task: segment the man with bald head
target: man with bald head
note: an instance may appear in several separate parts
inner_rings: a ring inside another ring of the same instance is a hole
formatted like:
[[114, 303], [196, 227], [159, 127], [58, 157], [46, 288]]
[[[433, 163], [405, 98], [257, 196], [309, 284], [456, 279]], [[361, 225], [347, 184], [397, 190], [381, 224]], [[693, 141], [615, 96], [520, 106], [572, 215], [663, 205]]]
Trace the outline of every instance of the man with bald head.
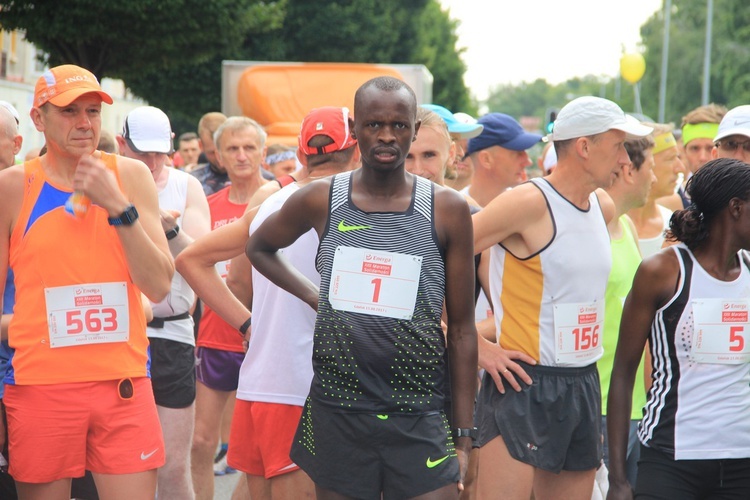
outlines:
[[[357, 139], [361, 154], [362, 168], [311, 183], [292, 195], [278, 212], [268, 217], [249, 239], [247, 253], [258, 271], [317, 310], [313, 349], [313, 380], [292, 447], [291, 458], [313, 479], [318, 499], [395, 497], [456, 498], [465, 472], [473, 432], [472, 415], [476, 373], [476, 332], [473, 313], [473, 261], [469, 209], [461, 194], [405, 172], [404, 162], [419, 127], [415, 94], [402, 80], [380, 76], [363, 84], [356, 93], [354, 115], [349, 121], [352, 137]], [[320, 243], [316, 260], [321, 277], [320, 288], [291, 268], [279, 252], [312, 228], [318, 233]], [[440, 325], [444, 301], [448, 312], [448, 346], [453, 399], [453, 424], [457, 426], [455, 441], [443, 410], [446, 342]]]
[[0, 170], [4, 169], [15, 164], [15, 156], [20, 151], [22, 144], [22, 137], [18, 132], [18, 122], [11, 110], [4, 104], [0, 104]]

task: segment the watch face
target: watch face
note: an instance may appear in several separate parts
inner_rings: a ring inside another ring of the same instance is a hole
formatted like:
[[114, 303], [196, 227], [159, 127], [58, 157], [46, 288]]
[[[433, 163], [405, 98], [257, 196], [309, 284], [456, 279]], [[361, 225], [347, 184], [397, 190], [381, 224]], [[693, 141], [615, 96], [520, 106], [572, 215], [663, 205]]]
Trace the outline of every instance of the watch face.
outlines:
[[123, 214], [123, 218], [127, 220], [126, 224], [133, 224], [138, 217], [138, 214], [136, 209], [134, 205], [131, 205]]

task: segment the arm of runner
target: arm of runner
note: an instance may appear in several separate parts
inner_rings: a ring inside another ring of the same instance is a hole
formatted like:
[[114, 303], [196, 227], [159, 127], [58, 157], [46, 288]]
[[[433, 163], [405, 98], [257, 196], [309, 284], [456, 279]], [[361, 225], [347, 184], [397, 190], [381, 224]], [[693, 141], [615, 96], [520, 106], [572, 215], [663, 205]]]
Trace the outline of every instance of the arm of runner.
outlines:
[[174, 264], [159, 219], [158, 197], [151, 173], [142, 162], [122, 157], [117, 157], [118, 170], [124, 192], [119, 189], [115, 176], [99, 159], [91, 156], [83, 156], [79, 162], [74, 178], [73, 187], [90, 198], [93, 203], [105, 209], [111, 217], [119, 217], [131, 203], [136, 207], [140, 218], [131, 225], [116, 226], [116, 230], [124, 251], [129, 271], [135, 285], [153, 302], [158, 302], [164, 298], [170, 290], [172, 277], [174, 272]]
[[540, 220], [547, 212], [547, 206], [541, 191], [531, 183], [525, 183], [513, 189], [502, 193], [495, 198], [483, 209], [472, 216], [474, 228], [474, 252], [479, 253], [498, 243], [504, 242], [508, 238], [514, 235], [520, 235], [532, 225]]
[[[183, 250], [195, 240], [209, 233], [211, 229], [211, 221], [209, 205], [205, 194], [199, 181], [194, 176], [188, 176], [185, 212], [182, 216], [182, 226], [176, 236], [168, 241], [171, 254], [175, 257], [180, 254]], [[174, 229], [177, 225], [177, 218], [181, 214], [168, 211], [160, 210], [162, 229], [166, 232]]]
[[[474, 318], [474, 268], [472, 240], [472, 228], [468, 206], [460, 195], [450, 190], [436, 190], [436, 221], [440, 221], [439, 232], [443, 234], [446, 276], [446, 294], [445, 305], [448, 321], [448, 355], [450, 359], [452, 405], [453, 403], [453, 425], [458, 428], [472, 428], [474, 399], [476, 394], [477, 336]], [[468, 458], [472, 443], [470, 438], [464, 437], [455, 440], [460, 469], [459, 490], [463, 490], [463, 482], [468, 466]]]
[[[481, 253], [480, 261], [477, 271], [477, 277], [479, 281], [481, 289], [485, 296], [488, 300], [491, 308], [493, 307], [489, 283], [489, 269], [490, 255], [489, 248]], [[476, 323], [478, 333], [481, 337], [495, 343], [496, 335], [496, 330], [494, 321], [494, 317], [491, 315], [486, 318]]]
[[198, 239], [177, 257], [176, 264], [178, 270], [187, 281], [201, 300], [232, 326], [238, 329], [247, 319], [250, 315], [249, 309], [233, 295], [217, 271], [215, 265], [242, 253], [248, 238], [248, 230], [251, 222], [257, 210], [246, 213], [243, 217], [227, 225], [221, 227]]
[[[22, 166], [16, 166], [0, 171], [0, 311], [2, 310], [4, 294], [9, 264], [10, 236], [22, 203], [23, 195], [24, 172]], [[3, 329], [3, 340], [7, 340], [7, 330]]]
[[674, 291], [679, 274], [679, 266], [673, 253], [655, 255], [641, 263], [634, 278], [633, 286], [625, 301], [612, 373], [607, 404], [607, 424], [609, 455], [609, 475], [610, 489], [607, 499], [632, 499], [632, 486], [628, 482], [626, 476], [626, 460], [633, 390], [635, 377], [656, 311], [665, 303]]
[[[244, 251], [244, 243], [243, 250], [231, 259], [229, 266], [229, 271], [226, 282], [228, 287], [237, 298], [250, 309], [251, 309], [253, 288], [252, 287], [252, 266]], [[253, 211], [253, 217], [257, 212], [260, 204], [272, 194], [279, 190], [278, 182], [268, 182], [258, 189], [249, 202], [245, 214]]]
[[[516, 351], [507, 351], [500, 347], [496, 341], [497, 335], [494, 317], [490, 317], [477, 324], [478, 338], [478, 350], [479, 366], [484, 369], [493, 379], [500, 393], [504, 394], [505, 390], [503, 382], [503, 377], [515, 391], [520, 391], [521, 387], [515, 377], [519, 378], [527, 384], [532, 384], [532, 379], [519, 364], [513, 361], [519, 359], [530, 364], [535, 364], [535, 360], [526, 354]], [[477, 274], [483, 291], [490, 300], [492, 306], [489, 282], [489, 270], [490, 252], [488, 248], [482, 252], [479, 269]]]
[[268, 217], [249, 239], [245, 252], [255, 268], [276, 285], [294, 295], [317, 311], [318, 295], [318, 287], [292, 266], [277, 250], [287, 247], [312, 228], [316, 228], [319, 235], [327, 219], [329, 180], [315, 181], [291, 196], [284, 204], [281, 209]]

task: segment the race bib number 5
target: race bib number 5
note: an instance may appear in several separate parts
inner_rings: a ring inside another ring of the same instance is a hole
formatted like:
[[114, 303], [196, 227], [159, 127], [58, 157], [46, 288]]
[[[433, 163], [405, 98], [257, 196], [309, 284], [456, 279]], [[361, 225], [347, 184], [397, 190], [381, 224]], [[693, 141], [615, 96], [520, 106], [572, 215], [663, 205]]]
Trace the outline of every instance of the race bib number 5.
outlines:
[[50, 344], [52, 348], [100, 343], [125, 342], [129, 337], [129, 315], [127, 285], [123, 281], [114, 283], [99, 283], [46, 288], [45, 293]]
[[334, 309], [400, 319], [410, 320], [414, 312], [423, 257], [383, 251], [375, 251], [366, 249], [340, 246], [336, 249], [329, 288], [329, 301]]
[[589, 364], [599, 359], [603, 352], [601, 339], [604, 316], [604, 304], [602, 300], [594, 303], [572, 304], [558, 304], [554, 306], [554, 318], [556, 337], [555, 341], [556, 353], [556, 362], [561, 364], [576, 365]]
[[695, 360], [703, 363], [738, 364], [750, 361], [750, 343], [747, 337], [750, 332], [749, 311], [750, 300], [741, 300], [704, 299], [693, 301], [694, 323], [694, 329], [691, 353]]

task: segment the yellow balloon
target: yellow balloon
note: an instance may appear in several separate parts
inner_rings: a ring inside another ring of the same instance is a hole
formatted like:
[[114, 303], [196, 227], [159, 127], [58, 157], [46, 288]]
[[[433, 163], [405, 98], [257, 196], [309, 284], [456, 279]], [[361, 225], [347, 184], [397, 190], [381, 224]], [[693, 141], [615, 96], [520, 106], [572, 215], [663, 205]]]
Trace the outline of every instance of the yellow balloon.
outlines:
[[636, 84], [643, 76], [645, 72], [646, 66], [644, 57], [639, 53], [632, 53], [623, 55], [620, 60], [620, 72], [622, 77], [631, 84]]

